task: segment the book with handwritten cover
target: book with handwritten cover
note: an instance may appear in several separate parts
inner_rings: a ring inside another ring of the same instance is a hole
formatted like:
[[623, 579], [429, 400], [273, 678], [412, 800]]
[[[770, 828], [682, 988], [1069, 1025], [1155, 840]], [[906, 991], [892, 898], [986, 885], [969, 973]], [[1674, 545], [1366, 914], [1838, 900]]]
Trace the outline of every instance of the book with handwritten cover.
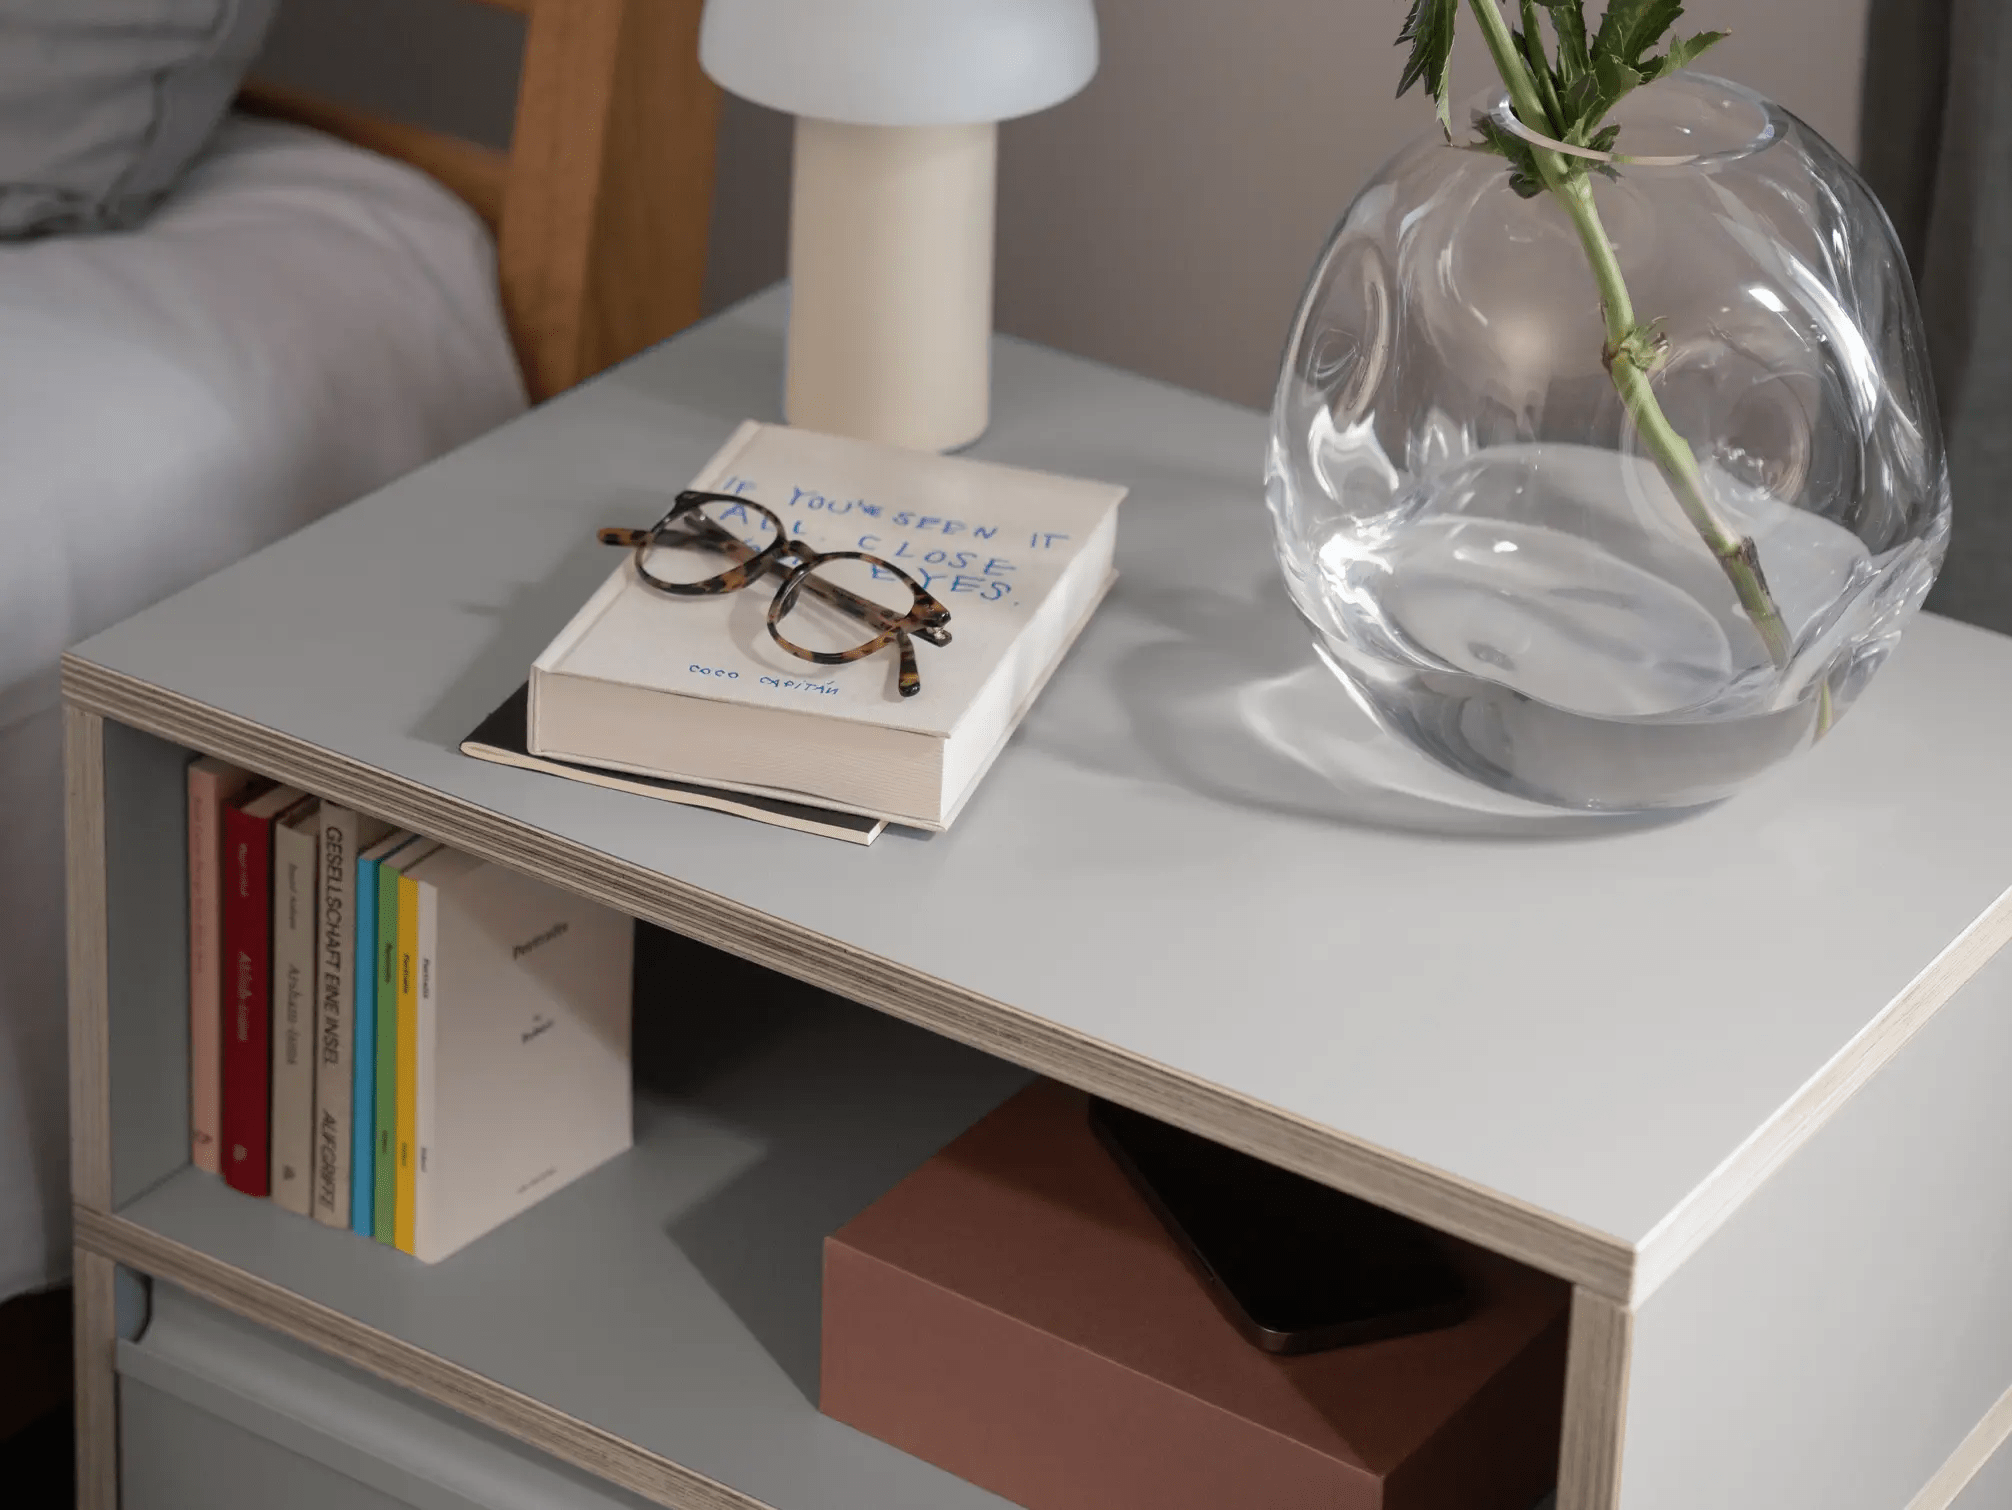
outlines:
[[[900, 696], [894, 648], [841, 665], [814, 664], [785, 652], [769, 635], [766, 619], [780, 583], [776, 571], [740, 591], [708, 596], [670, 596], [646, 585], [627, 551], [602, 586], [532, 666], [528, 748], [536, 756], [858, 812], [925, 829], [947, 829], [1110, 586], [1122, 487], [749, 422], [705, 466], [690, 486], [758, 501], [778, 518], [790, 537], [822, 552], [862, 551], [896, 563], [950, 610], [950, 644], [915, 644], [922, 691]], [[650, 519], [606, 519], [608, 525], [648, 526]]]

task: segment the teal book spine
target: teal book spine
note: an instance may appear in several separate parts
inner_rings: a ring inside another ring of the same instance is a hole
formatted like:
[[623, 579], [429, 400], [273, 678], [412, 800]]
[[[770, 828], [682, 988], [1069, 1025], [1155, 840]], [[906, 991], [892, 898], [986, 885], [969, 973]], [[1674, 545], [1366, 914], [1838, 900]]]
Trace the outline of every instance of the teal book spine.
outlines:
[[378, 860], [365, 858], [357, 862], [355, 882], [355, 941], [352, 972], [354, 993], [353, 1017], [350, 1223], [351, 1231], [369, 1238], [375, 1231], [374, 1143], [375, 1139], [376, 1016]]
[[373, 1237], [380, 1243], [393, 1246], [396, 1189], [393, 1144], [396, 1128], [396, 1055], [398, 1039], [396, 963], [398, 943], [398, 870], [381, 859], [377, 872], [376, 969], [372, 972], [375, 992], [375, 1057], [373, 1177]]

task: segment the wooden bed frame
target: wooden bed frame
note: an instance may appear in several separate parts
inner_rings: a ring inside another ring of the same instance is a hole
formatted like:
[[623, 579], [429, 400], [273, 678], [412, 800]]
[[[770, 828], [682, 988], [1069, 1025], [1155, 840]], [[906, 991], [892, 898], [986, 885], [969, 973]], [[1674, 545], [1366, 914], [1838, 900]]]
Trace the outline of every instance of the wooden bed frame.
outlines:
[[535, 401], [559, 392], [690, 324], [699, 316], [713, 182], [718, 90], [698, 67], [697, 40], [701, 0], [481, 0], [526, 17], [526, 37], [511, 149], [506, 152], [255, 80], [239, 96], [244, 109], [308, 125], [411, 164], [430, 174], [472, 206], [496, 232], [502, 303], [528, 390]]

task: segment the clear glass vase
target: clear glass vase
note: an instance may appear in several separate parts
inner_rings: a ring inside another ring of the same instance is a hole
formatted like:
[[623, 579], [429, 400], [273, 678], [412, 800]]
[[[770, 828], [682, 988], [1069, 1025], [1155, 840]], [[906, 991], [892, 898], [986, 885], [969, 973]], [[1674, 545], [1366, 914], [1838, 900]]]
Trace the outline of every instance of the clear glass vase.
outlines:
[[[1946, 467], [1914, 292], [1890, 224], [1854, 168], [1807, 126], [1745, 88], [1683, 73], [1634, 92], [1615, 113], [1621, 154], [1587, 180], [1639, 320], [1666, 341], [1649, 380], [1660, 409], [1697, 462], [1687, 508], [1673, 485], [1667, 440], [1650, 439], [1617, 393], [1588, 246], [1557, 196], [1518, 197], [1503, 158], [1447, 143], [1436, 130], [1395, 158], [1353, 201], [1319, 260], [1293, 328], [1275, 400], [1266, 485], [1285, 582], [1333, 668], [1385, 729], [1491, 790], [1577, 811], [1646, 811], [1712, 803], [1823, 735], [1863, 689], [1926, 594], [1946, 548], [1950, 509]], [[1778, 621], [1755, 615], [1696, 519], [1701, 511], [1751, 546]], [[1503, 97], [1482, 102], [1502, 128], [1522, 132]]]

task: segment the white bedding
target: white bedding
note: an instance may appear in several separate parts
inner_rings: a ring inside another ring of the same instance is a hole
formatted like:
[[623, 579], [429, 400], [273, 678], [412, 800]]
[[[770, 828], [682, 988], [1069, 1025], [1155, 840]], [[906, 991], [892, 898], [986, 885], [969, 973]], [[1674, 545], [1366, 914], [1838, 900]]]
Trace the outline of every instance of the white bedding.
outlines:
[[479, 220], [431, 180], [401, 166], [292, 126], [232, 119], [186, 185], [137, 233], [0, 244], [0, 1300], [68, 1272], [60, 735], [56, 665], [60, 650], [512, 416], [525, 402], [497, 303], [493, 245]]

